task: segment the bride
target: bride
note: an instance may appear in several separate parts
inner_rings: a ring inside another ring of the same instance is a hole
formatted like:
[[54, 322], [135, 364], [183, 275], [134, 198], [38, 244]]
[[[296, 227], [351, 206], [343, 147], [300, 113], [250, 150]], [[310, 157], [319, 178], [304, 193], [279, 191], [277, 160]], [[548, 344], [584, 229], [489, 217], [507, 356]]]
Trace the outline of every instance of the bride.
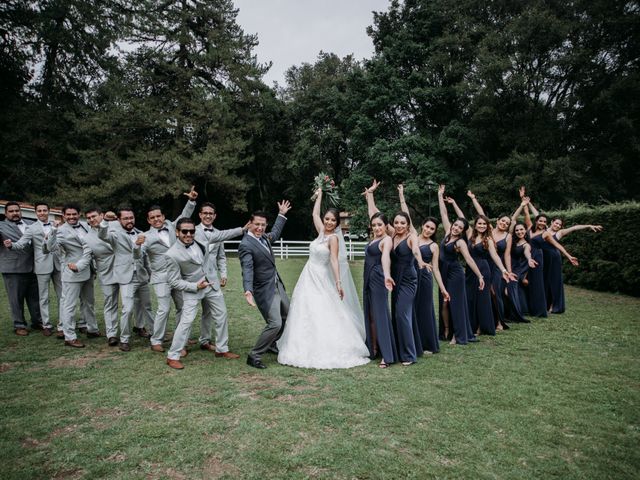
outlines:
[[320, 214], [322, 191], [319, 187], [313, 210], [314, 225], [319, 235], [310, 245], [309, 259], [300, 275], [292, 296], [291, 304], [282, 336], [278, 342], [278, 363], [299, 367], [321, 369], [348, 368], [369, 363], [369, 354], [365, 341], [365, 332], [362, 312], [354, 284], [349, 269], [344, 241], [339, 225], [339, 215], [337, 210], [329, 208], [322, 218]]

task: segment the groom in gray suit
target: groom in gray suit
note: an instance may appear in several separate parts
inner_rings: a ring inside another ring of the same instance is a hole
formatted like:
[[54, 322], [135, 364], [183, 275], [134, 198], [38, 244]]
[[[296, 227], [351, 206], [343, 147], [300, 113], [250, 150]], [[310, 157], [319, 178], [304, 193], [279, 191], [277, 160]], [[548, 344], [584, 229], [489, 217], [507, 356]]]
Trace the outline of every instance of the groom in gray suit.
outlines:
[[283, 200], [279, 205], [279, 213], [275, 223], [270, 233], [265, 233], [267, 225], [266, 213], [260, 212], [253, 213], [250, 219], [249, 230], [240, 243], [238, 252], [242, 270], [244, 294], [247, 302], [253, 307], [257, 306], [267, 324], [247, 358], [247, 364], [253, 367], [261, 369], [268, 368], [261, 360], [262, 355], [269, 350], [277, 352], [275, 343], [281, 334], [289, 309], [289, 299], [285, 291], [283, 283], [276, 269], [275, 259], [270, 246], [279, 239], [286, 220], [285, 216], [291, 207], [288, 201]]

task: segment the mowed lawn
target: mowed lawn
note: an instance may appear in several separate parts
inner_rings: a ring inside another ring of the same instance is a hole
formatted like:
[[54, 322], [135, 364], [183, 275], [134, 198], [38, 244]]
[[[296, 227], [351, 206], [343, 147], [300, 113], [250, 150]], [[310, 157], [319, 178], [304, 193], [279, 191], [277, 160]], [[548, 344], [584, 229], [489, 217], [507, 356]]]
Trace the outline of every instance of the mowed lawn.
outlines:
[[[279, 366], [274, 355], [264, 357], [269, 368], [261, 371], [246, 366], [245, 357], [264, 324], [258, 312], [244, 304], [238, 261], [230, 258], [230, 281], [225, 290], [230, 316], [230, 347], [242, 356], [241, 360], [223, 360], [192, 346], [183, 371], [169, 370], [162, 354], [150, 352], [147, 341], [136, 339], [129, 354], [107, 346], [104, 338], [88, 340], [83, 351], [62, 346], [62, 341], [36, 333], [22, 339], [13, 334], [3, 286], [0, 295], [0, 479], [207, 479], [220, 478], [291, 479], [560, 478], [638, 478], [640, 467], [640, 299], [567, 287], [568, 314], [533, 321], [531, 325], [517, 325], [493, 338], [483, 336], [478, 344], [452, 347], [443, 343], [440, 354], [422, 357], [415, 366], [380, 369], [374, 364], [347, 370], [318, 371]], [[279, 269], [291, 293], [304, 260], [279, 261]], [[357, 284], [361, 285], [362, 263], [351, 267]], [[97, 310], [102, 331], [101, 296], [97, 293]]]

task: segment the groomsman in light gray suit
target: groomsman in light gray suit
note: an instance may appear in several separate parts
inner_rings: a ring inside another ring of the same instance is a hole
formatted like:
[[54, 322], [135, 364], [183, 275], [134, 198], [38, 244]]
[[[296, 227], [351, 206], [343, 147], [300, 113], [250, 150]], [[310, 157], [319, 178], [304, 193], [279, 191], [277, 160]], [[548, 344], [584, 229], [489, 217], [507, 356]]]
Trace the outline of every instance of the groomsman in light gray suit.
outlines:
[[74, 205], [65, 205], [63, 209], [64, 224], [52, 227], [51, 231], [46, 240], [46, 247], [45, 251], [58, 253], [62, 268], [62, 307], [60, 311], [60, 319], [63, 325], [65, 345], [77, 348], [84, 348], [84, 344], [78, 340], [76, 335], [74, 314], [78, 299], [80, 299], [82, 315], [87, 325], [87, 338], [100, 337], [94, 310], [94, 276], [91, 270], [91, 251], [84, 239], [89, 231], [89, 225], [79, 219], [80, 206]]
[[12, 242], [18, 242], [29, 226], [22, 218], [20, 206], [15, 202], [8, 202], [5, 206], [5, 220], [0, 223], [0, 270], [2, 274], [6, 290], [15, 333], [20, 336], [28, 335], [27, 325], [24, 316], [24, 305], [26, 301], [31, 317], [32, 329], [42, 329], [42, 322], [38, 300], [39, 296], [37, 278], [33, 272], [34, 264], [33, 248], [30, 244], [23, 250], [11, 249]]
[[122, 309], [120, 319], [120, 351], [130, 352], [130, 320], [136, 309], [135, 301], [136, 297], [145, 316], [145, 322], [152, 330], [153, 322], [149, 284], [149, 274], [146, 256], [142, 247], [145, 240], [143, 233], [135, 227], [135, 218], [133, 210], [129, 207], [121, 207], [117, 214], [118, 221], [102, 221], [98, 229], [98, 237], [111, 245], [114, 251], [114, 276], [119, 285], [122, 301]]
[[248, 234], [241, 241], [238, 252], [242, 270], [244, 294], [247, 302], [250, 306], [257, 306], [267, 324], [260, 335], [254, 347], [250, 352], [247, 359], [247, 364], [258, 369], [268, 368], [261, 360], [262, 355], [268, 351], [277, 351], [275, 343], [280, 336], [288, 315], [289, 305], [289, 299], [285, 291], [283, 283], [276, 269], [275, 260], [271, 247], [272, 243], [278, 240], [282, 232], [286, 219], [285, 215], [291, 208], [289, 201], [283, 201], [278, 204], [279, 214], [270, 233], [266, 233], [267, 221], [265, 212], [254, 212], [251, 217]]
[[[49, 305], [49, 284], [52, 283], [58, 300], [58, 313], [60, 309], [62, 294], [61, 270], [59, 256], [54, 253], [45, 253], [44, 249], [45, 237], [49, 235], [52, 225], [49, 220], [49, 207], [47, 203], [37, 202], [34, 206], [38, 220], [28, 226], [23, 236], [16, 243], [5, 239], [5, 246], [17, 251], [33, 248], [34, 258], [34, 269], [38, 282], [39, 302], [44, 336], [51, 336], [53, 329]], [[64, 337], [62, 326], [58, 315], [58, 327], [59, 337]]]
[[[196, 240], [204, 245], [209, 245], [208, 261], [204, 265], [205, 274], [210, 281], [215, 284], [213, 288], [215, 295], [211, 295], [211, 301], [204, 303], [202, 315], [212, 317], [208, 322], [215, 324], [215, 356], [230, 359], [236, 359], [240, 356], [228, 350], [228, 316], [225, 302], [221, 287], [225, 287], [227, 280], [227, 265], [223, 242], [217, 242], [212, 240], [221, 232], [212, 226], [216, 216], [215, 205], [209, 202], [205, 202], [200, 206], [199, 215], [201, 222], [196, 228]], [[207, 344], [214, 348], [209, 338]]]
[[[210, 253], [208, 248], [211, 243], [218, 242], [242, 235], [244, 228], [237, 228], [218, 232], [211, 240], [204, 244], [194, 240], [196, 229], [193, 221], [188, 218], [180, 218], [176, 225], [176, 234], [179, 240], [166, 252], [168, 279], [171, 287], [183, 291], [183, 309], [181, 321], [176, 328], [171, 346], [167, 356], [167, 364], [172, 368], [181, 369], [185, 366], [180, 362], [180, 358], [186, 355], [185, 347], [189, 336], [192, 324], [196, 316], [199, 303], [207, 304], [209, 308], [214, 309], [217, 301], [219, 285], [217, 278], [208, 278], [205, 270], [205, 266], [209, 260]], [[204, 315], [201, 322], [201, 329], [200, 345], [202, 349], [211, 351], [215, 349], [210, 343], [211, 315]]]
[[162, 344], [165, 335], [172, 297], [176, 310], [176, 325], [180, 322], [183, 304], [182, 292], [176, 289], [172, 289], [168, 282], [167, 275], [165, 254], [176, 241], [175, 229], [178, 219], [191, 217], [196, 205], [195, 201], [198, 195], [193, 186], [189, 192], [183, 194], [189, 198], [179, 217], [172, 222], [166, 220], [160, 206], [154, 205], [148, 209], [147, 220], [151, 227], [144, 235], [145, 239], [144, 248], [149, 260], [149, 264], [151, 272], [150, 282], [153, 286], [157, 299], [157, 308], [154, 323], [154, 329], [150, 341], [152, 350], [158, 352], [165, 352]]

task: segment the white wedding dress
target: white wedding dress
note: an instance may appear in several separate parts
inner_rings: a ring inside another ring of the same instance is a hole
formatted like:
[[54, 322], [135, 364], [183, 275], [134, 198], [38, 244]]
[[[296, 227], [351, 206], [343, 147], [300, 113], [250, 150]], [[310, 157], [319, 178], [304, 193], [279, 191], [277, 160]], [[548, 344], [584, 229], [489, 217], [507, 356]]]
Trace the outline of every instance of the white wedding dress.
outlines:
[[290, 307], [283, 333], [278, 343], [278, 363], [297, 367], [321, 369], [348, 368], [369, 363], [369, 352], [365, 342], [364, 319], [355, 287], [347, 263], [344, 242], [340, 242], [340, 250], [339, 259], [342, 285], [345, 293], [343, 301], [339, 297], [331, 267], [328, 237], [322, 234], [310, 244], [309, 259], [301, 273], [292, 295]]

